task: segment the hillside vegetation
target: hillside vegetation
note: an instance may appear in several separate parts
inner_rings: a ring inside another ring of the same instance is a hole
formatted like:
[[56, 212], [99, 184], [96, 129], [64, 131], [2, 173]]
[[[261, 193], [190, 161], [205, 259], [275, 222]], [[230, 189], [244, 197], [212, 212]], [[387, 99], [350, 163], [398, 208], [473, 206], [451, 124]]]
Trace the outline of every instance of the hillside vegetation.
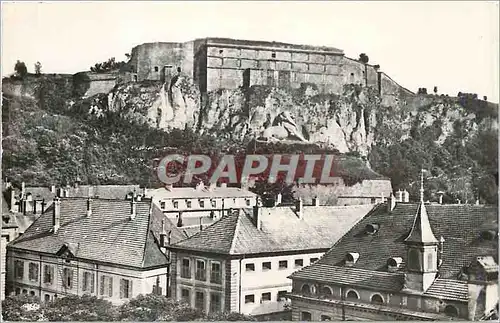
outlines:
[[[376, 91], [352, 85], [346, 86], [342, 95], [322, 95], [311, 85], [295, 90], [286, 90], [259, 86], [248, 89], [221, 90], [210, 93], [202, 98], [185, 80], [177, 93], [171, 94], [174, 120], [158, 129], [151, 120], [151, 107], [158, 99], [161, 86], [155, 83], [141, 83], [117, 86], [113, 91], [111, 106], [107, 95], [99, 95], [89, 98], [77, 97], [66, 78], [45, 75], [40, 77], [14, 81], [6, 78], [3, 84], [3, 173], [10, 179], [18, 183], [24, 181], [30, 185], [71, 184], [77, 176], [85, 183], [116, 184], [135, 183], [154, 186], [158, 184], [153, 169], [155, 161], [172, 151], [222, 154], [227, 152], [286, 153], [341, 153], [346, 156], [342, 176], [347, 182], [354, 183], [374, 172], [391, 178], [394, 189], [408, 189], [412, 197], [417, 197], [419, 172], [421, 168], [426, 169], [426, 194], [429, 199], [437, 199], [436, 191], [445, 191], [444, 201], [473, 201], [479, 197], [483, 203], [497, 203], [498, 132], [497, 121], [497, 105], [475, 99], [422, 95], [398, 98], [392, 106], [384, 106]], [[254, 132], [266, 122], [266, 115], [275, 116], [282, 111], [290, 111], [303, 131], [310, 139], [310, 144], [257, 144], [253, 142]], [[373, 171], [365, 165], [368, 161]]]

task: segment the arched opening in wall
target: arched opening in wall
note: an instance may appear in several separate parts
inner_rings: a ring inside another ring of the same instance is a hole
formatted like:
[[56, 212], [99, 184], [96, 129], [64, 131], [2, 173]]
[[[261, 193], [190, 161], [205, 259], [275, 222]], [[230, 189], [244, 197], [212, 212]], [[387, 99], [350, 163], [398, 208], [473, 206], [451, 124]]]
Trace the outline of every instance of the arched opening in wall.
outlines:
[[373, 294], [375, 295], [372, 295], [371, 299], [371, 303], [376, 304], [383, 304], [384, 302], [384, 300], [382, 296], [378, 294]]
[[333, 295], [332, 289], [328, 286], [323, 286], [320, 291], [322, 296], [326, 296], [329, 297]]
[[309, 285], [308, 284], [304, 284], [301, 289], [302, 294], [309, 295], [311, 294], [311, 289]]
[[347, 292], [346, 297], [347, 300], [358, 300], [359, 298], [359, 296], [357, 292], [353, 290], [351, 290]]
[[312, 321], [312, 314], [309, 312], [301, 312], [301, 321]]
[[157, 66], [155, 66], [154, 69], [155, 72], [158, 72], [159, 71], [159, 67]]
[[181, 73], [181, 67], [177, 67], [177, 72], [180, 73]]
[[327, 315], [321, 315], [321, 321], [331, 321], [331, 317]]
[[444, 310], [444, 313], [449, 316], [454, 317], [458, 317], [459, 315], [458, 309], [455, 306], [451, 305], [447, 305]]

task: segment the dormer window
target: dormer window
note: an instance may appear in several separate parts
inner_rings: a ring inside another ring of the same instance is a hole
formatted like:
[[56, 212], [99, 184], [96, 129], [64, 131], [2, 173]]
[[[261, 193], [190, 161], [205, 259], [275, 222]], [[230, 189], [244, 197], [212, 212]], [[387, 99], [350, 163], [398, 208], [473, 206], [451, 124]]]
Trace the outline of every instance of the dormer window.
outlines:
[[211, 200], [211, 206], [215, 208], [216, 206], [216, 200]]
[[400, 267], [403, 260], [401, 257], [391, 257], [393, 258], [389, 258], [387, 262], [388, 271], [391, 272], [396, 272]]
[[356, 263], [359, 258], [359, 253], [347, 253], [346, 257], [345, 258], [345, 265], [348, 266], [352, 266]]
[[201, 208], [204, 208], [205, 206], [205, 201], [203, 200], [199, 200], [199, 204]]
[[376, 233], [379, 229], [379, 225], [374, 223], [370, 223], [372, 224], [367, 224], [365, 228], [365, 232], [370, 235], [372, 235]]
[[481, 240], [491, 241], [495, 240], [498, 236], [498, 232], [494, 230], [485, 230], [481, 232], [480, 235]]
[[178, 206], [178, 201], [173, 201], [173, 207], [177, 209], [179, 205]]
[[191, 208], [192, 206], [192, 202], [189, 200], [186, 201], [186, 206], [187, 208]]

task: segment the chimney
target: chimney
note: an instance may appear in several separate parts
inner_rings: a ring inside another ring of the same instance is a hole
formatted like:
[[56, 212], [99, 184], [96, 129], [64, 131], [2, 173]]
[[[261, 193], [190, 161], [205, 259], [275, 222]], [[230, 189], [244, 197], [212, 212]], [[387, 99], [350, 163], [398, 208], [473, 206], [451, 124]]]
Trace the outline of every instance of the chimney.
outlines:
[[253, 211], [254, 219], [257, 229], [260, 230], [262, 229], [262, 207], [258, 205], [256, 205], [253, 207]]
[[390, 214], [393, 211], [396, 205], [396, 199], [392, 193], [388, 198], [387, 201], [387, 206], [388, 208], [387, 210]]
[[51, 193], [55, 194], [56, 193], [56, 189], [55, 185], [51, 185], [50, 189]]
[[[135, 198], [133, 197], [131, 201], [131, 205], [130, 220], [134, 220], [136, 216], [137, 210], [137, 202]], [[134, 194], [135, 196], [135, 193]]]
[[94, 196], [93, 187], [94, 186], [90, 185], [88, 187], [88, 197], [90, 198]]
[[16, 196], [14, 187], [11, 187], [11, 193], [10, 204], [11, 202], [10, 206], [11, 212], [16, 212], [16, 210], [14, 209], [16, 202]]
[[88, 217], [92, 215], [92, 209], [91, 205], [92, 201], [90, 197], [88, 197], [87, 202], [87, 207], [86, 216], [88, 216]]
[[27, 206], [27, 202], [24, 198], [24, 200], [22, 200], [22, 212], [25, 216], [26, 214]]
[[216, 183], [210, 183], [209, 187], [209, 191], [211, 192], [215, 190], [214, 189], [216, 188]]
[[37, 202], [38, 202], [35, 198], [33, 201], [33, 214], [36, 214], [37, 210]]
[[403, 191], [399, 190], [396, 193], [397, 202], [403, 202]]
[[403, 202], [408, 203], [409, 201], [409, 192], [405, 189], [403, 192]]
[[299, 198], [295, 203], [295, 210], [299, 219], [303, 219], [303, 202], [301, 198]]
[[172, 191], [173, 189], [173, 185], [172, 184], [168, 184], [164, 187], [169, 191]]
[[21, 199], [24, 199], [25, 195], [25, 182], [22, 182], [21, 187]]
[[221, 186], [221, 188], [227, 188], [227, 183], [222, 183]]
[[282, 202], [282, 194], [280, 193], [278, 193], [276, 199], [276, 205], [280, 205]]
[[160, 234], [160, 247], [162, 248], [166, 247], [166, 244], [167, 234], [165, 230], [165, 220], [162, 220], [162, 230]]
[[147, 189], [145, 186], [142, 190], [142, 194], [145, 199], [147, 195]]
[[53, 214], [52, 222], [53, 226], [53, 233], [57, 233], [60, 227], [60, 209], [61, 201], [57, 196], [54, 200], [53, 205], [54, 203]]
[[178, 217], [177, 227], [181, 227], [183, 226], [182, 217], [182, 212], [179, 212]]
[[439, 196], [439, 204], [442, 204], [444, 192], [442, 191], [438, 191], [437, 193]]
[[381, 203], [385, 203], [385, 199], [383, 191], [381, 194]]
[[314, 206], [316, 207], [320, 206], [320, 202], [318, 196], [315, 196], [312, 200]]

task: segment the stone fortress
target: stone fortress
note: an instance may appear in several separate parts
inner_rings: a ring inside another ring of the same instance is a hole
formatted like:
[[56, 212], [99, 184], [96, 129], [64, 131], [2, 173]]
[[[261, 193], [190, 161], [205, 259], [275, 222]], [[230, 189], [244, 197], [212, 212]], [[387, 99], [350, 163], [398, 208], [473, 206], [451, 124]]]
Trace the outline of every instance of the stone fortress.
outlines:
[[233, 89], [255, 85], [264, 85], [285, 88], [300, 88], [302, 84], [309, 83], [316, 84], [321, 93], [341, 93], [344, 84], [358, 84], [377, 88], [380, 95], [397, 95], [400, 90], [412, 93], [401, 87], [383, 72], [379, 71], [379, 67], [346, 57], [343, 51], [337, 48], [290, 44], [277, 42], [239, 40], [223, 38], [205, 38], [182, 43], [162, 42], [141, 44], [133, 48], [130, 59], [123, 71], [127, 72], [127, 78], [131, 81], [155, 80], [165, 82], [178, 72], [191, 77], [198, 86], [201, 93], [222, 89]]

